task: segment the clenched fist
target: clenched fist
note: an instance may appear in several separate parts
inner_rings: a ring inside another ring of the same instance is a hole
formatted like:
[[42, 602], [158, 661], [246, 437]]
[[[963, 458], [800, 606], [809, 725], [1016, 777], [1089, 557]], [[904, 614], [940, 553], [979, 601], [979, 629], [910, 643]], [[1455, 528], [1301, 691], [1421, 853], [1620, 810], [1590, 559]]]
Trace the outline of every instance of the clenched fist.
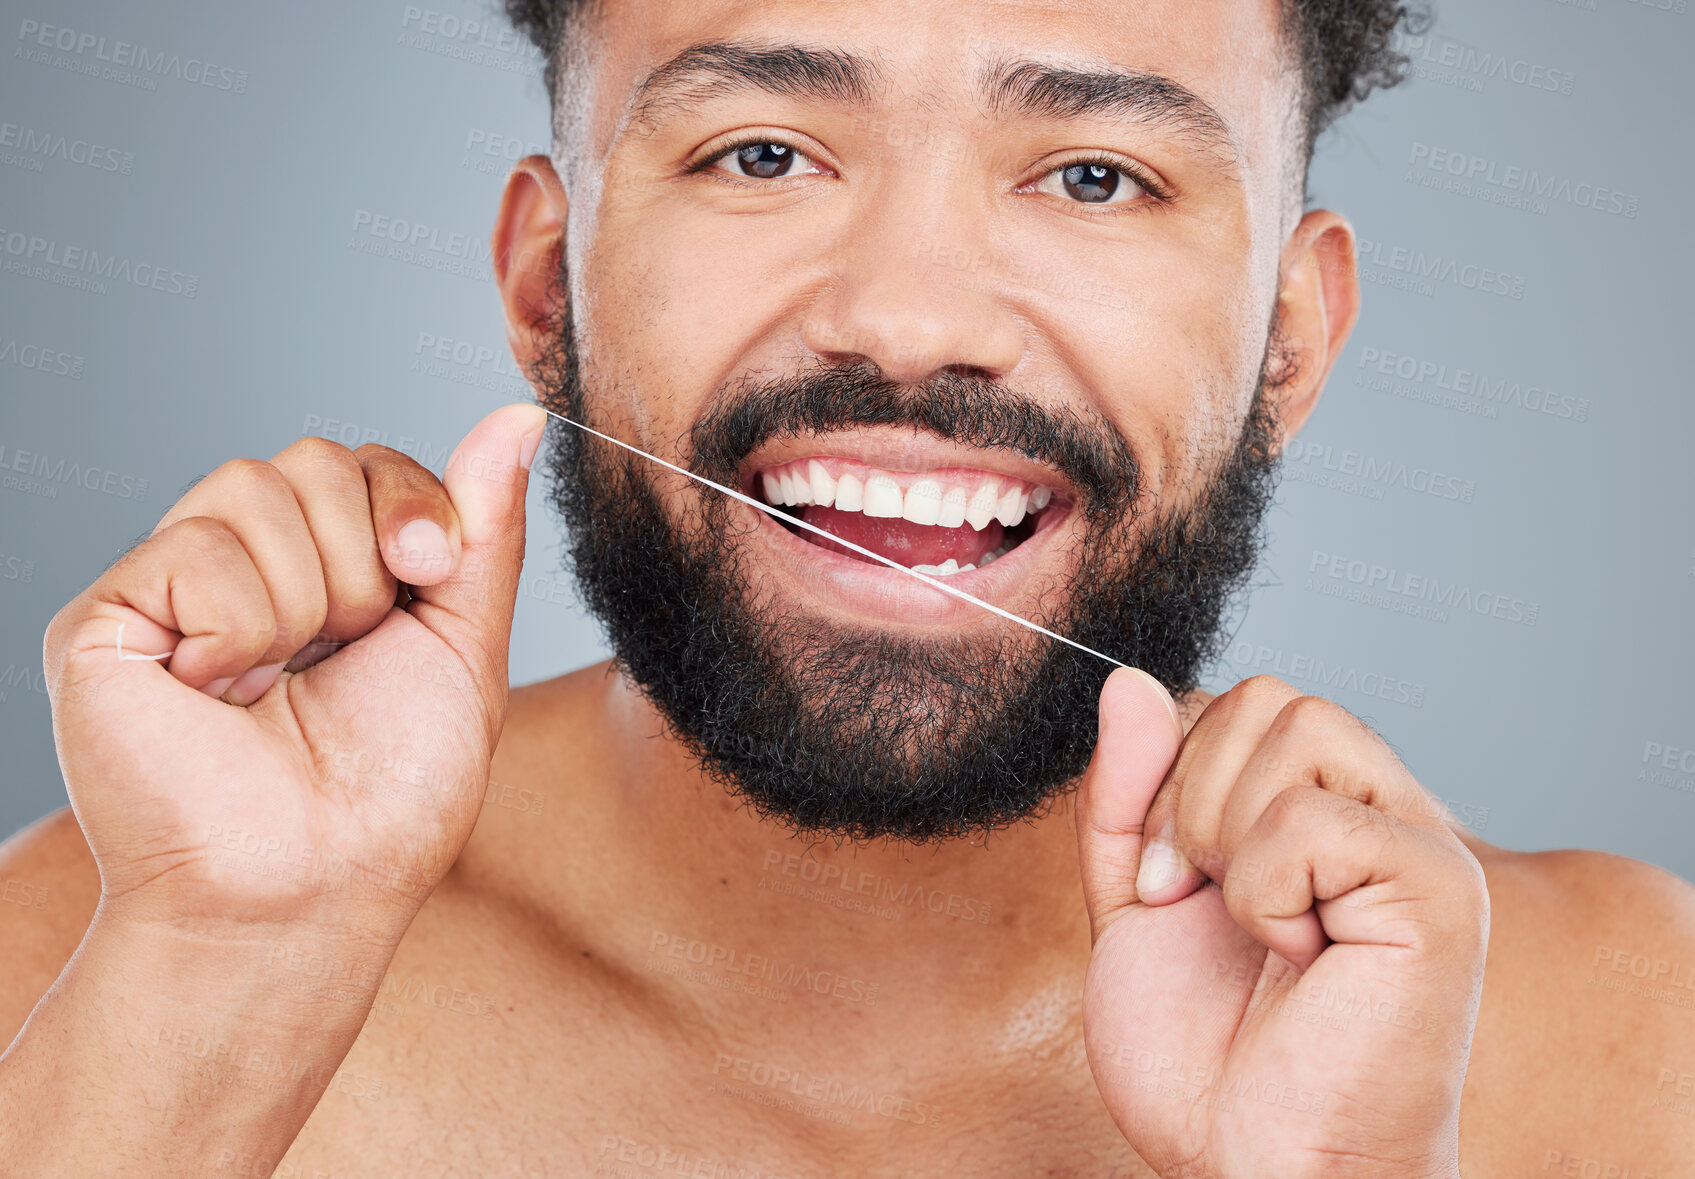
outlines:
[[1085, 1035], [1091, 1066], [1109, 1110], [1134, 1149], [1167, 1179], [1336, 1179], [1458, 1179], [1458, 1108], [1484, 975], [1489, 906], [1482, 868], [1444, 821], [1444, 811], [1366, 726], [1336, 705], [1260, 676], [1214, 699], [1186, 736], [1164, 689], [1140, 672], [1123, 670], [1109, 677], [1100, 701], [1100, 736], [1076, 803], [1082, 867], [1094, 945], [1085, 991]]
[[234, 932], [306, 928], [395, 942], [461, 849], [477, 818], [506, 704], [508, 636], [524, 549], [524, 494], [546, 417], [536, 406], [514, 405], [489, 414], [456, 448], [440, 481], [418, 463], [386, 447], [301, 439], [266, 462], [238, 459], [215, 469], [171, 508], [152, 534], [56, 615], [46, 633], [45, 658], [56, 742], [71, 803], [100, 869], [104, 920]]

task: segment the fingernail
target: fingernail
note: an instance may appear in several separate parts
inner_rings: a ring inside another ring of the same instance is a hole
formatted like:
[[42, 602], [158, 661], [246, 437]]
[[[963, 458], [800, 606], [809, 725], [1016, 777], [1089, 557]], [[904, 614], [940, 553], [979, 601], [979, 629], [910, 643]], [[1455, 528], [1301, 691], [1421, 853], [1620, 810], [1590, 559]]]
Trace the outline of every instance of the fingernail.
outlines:
[[396, 535], [397, 562], [423, 570], [430, 570], [447, 565], [451, 557], [451, 546], [445, 531], [433, 521], [425, 518], [417, 518], [405, 524]]
[[1142, 850], [1136, 883], [1137, 894], [1155, 893], [1176, 882], [1191, 866], [1185, 856], [1173, 846], [1161, 839], [1152, 839], [1145, 844]]
[[224, 695], [231, 704], [244, 707], [258, 700], [276, 681], [285, 663], [278, 662], [274, 664], [255, 666], [234, 680]]
[[230, 676], [213, 680], [200, 689], [203, 693], [214, 698], [221, 697], [226, 689], [232, 685], [237, 677]]
[[1139, 668], [1129, 668], [1132, 672], [1148, 681], [1158, 692], [1179, 735], [1183, 734], [1183, 725], [1171, 694], [1159, 680]]
[[518, 464], [522, 468], [528, 471], [531, 466], [541, 438], [543, 431], [539, 429], [534, 432], [525, 436], [521, 441]]

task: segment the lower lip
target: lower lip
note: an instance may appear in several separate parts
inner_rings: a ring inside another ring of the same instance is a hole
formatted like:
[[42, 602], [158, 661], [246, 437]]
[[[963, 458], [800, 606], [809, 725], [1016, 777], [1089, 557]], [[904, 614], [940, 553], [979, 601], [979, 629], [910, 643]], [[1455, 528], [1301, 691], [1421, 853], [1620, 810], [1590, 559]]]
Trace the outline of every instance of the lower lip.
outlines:
[[[956, 624], [988, 612], [893, 568], [833, 552], [802, 538], [765, 513], [759, 512], [754, 538], [809, 596], [828, 609], [882, 622], [927, 625]], [[1044, 509], [1031, 536], [987, 566], [936, 580], [1002, 608], [1031, 575], [1043, 554], [1049, 550], [1061, 524], [1071, 514], [1068, 505]]]

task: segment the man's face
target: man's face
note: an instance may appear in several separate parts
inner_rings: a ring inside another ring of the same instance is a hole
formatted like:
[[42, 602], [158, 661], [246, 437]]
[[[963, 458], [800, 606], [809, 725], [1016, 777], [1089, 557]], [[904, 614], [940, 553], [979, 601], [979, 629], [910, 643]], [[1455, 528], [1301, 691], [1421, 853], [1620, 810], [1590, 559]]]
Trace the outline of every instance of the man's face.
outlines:
[[[615, 4], [594, 34], [581, 163], [573, 172], [559, 331], [537, 359], [550, 403], [634, 444], [763, 498], [902, 563], [930, 566], [963, 590], [1190, 688], [1213, 645], [1223, 604], [1253, 560], [1290, 358], [1272, 344], [1280, 251], [1291, 218], [1295, 79], [1281, 68], [1276, 4], [1242, 4], [1198, 18], [1179, 2], [1129, 6], [1101, 4]], [[651, 465], [556, 432], [556, 497], [573, 531], [577, 570], [626, 668], [710, 769], [775, 818], [850, 835], [950, 836], [1028, 815], [1081, 769], [1094, 736], [1094, 696], [1109, 667]]]

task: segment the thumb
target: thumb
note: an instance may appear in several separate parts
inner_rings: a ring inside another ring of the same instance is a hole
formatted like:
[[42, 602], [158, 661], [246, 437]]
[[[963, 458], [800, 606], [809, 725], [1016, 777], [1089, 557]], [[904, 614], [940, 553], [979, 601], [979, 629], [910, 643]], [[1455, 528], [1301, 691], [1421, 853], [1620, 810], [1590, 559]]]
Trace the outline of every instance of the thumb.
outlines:
[[444, 640], [465, 663], [478, 687], [504, 695], [512, 618], [525, 549], [525, 501], [529, 470], [548, 419], [537, 404], [507, 405], [488, 414], [463, 439], [448, 459], [442, 481], [459, 520], [462, 556], [452, 575], [430, 586], [412, 586], [406, 610]]
[[1138, 669], [1120, 668], [1107, 677], [1099, 701], [1099, 733], [1092, 759], [1078, 787], [1076, 816], [1084, 894], [1094, 937], [1097, 941], [1108, 924], [1137, 899], [1135, 885], [1146, 813], [1181, 745], [1185, 733], [1170, 695], [1156, 679]]

